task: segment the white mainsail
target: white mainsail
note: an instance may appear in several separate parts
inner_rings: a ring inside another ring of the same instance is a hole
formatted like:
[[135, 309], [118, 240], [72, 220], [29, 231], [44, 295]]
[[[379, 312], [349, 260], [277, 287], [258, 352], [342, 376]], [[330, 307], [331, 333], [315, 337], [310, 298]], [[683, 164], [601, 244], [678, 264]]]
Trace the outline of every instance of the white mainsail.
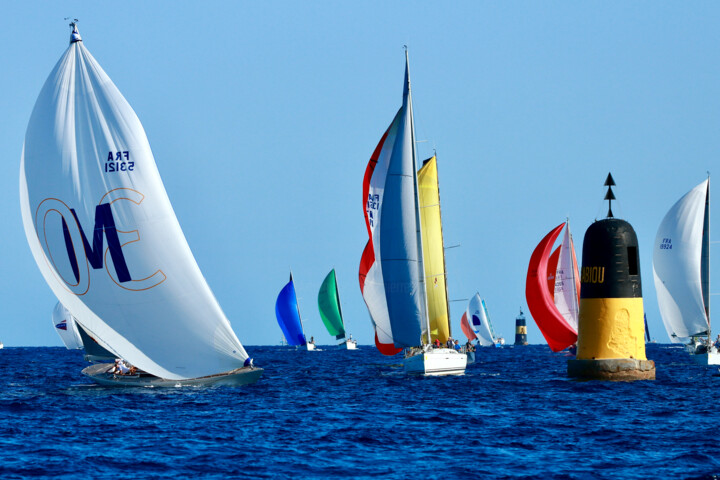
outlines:
[[559, 312], [570, 326], [577, 332], [578, 328], [578, 302], [576, 276], [576, 265], [574, 249], [568, 221], [566, 225], [564, 236], [560, 251], [555, 277], [554, 302]]
[[708, 216], [706, 207], [709, 184], [709, 179], [702, 182], [681, 198], [668, 212], [662, 221], [656, 235], [653, 253], [653, 270], [659, 308], [667, 332], [673, 342], [682, 342], [690, 336], [708, 335], [709, 331], [709, 299], [707, 293], [707, 274], [703, 275], [703, 270], [707, 271], [709, 234]]
[[55, 331], [57, 332], [67, 349], [82, 349], [83, 345], [75, 320], [71, 313], [59, 302], [57, 302], [53, 310], [51, 318]]
[[479, 343], [484, 346], [492, 346], [495, 342], [495, 338], [491, 328], [484, 303], [478, 292], [469, 301], [466, 312], [467, 314], [467, 318], [476, 336]]
[[84, 46], [75, 27], [71, 43], [50, 74], [39, 95], [27, 128], [20, 170], [20, 201], [25, 232], [33, 255], [46, 281], [56, 296], [75, 316], [77, 320], [101, 345], [139, 368], [159, 377], [172, 380], [188, 379], [230, 371], [243, 366], [247, 356], [199, 269], [179, 225], [161, 180], [144, 130], [136, 114], [105, 72]]

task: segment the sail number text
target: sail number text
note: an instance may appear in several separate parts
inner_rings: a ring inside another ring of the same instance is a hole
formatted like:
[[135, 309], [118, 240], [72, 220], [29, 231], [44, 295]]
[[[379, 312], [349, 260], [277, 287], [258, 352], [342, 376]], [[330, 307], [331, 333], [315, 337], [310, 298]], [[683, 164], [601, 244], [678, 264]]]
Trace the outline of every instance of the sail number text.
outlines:
[[669, 250], [672, 249], [672, 243], [670, 238], [663, 238], [661, 243], [659, 247], [661, 249]]
[[130, 160], [129, 151], [119, 151], [117, 152], [109, 151], [107, 159], [103, 170], [108, 173], [132, 171], [134, 170], [135, 162]]
[[366, 210], [368, 218], [368, 222], [372, 228], [374, 225], [374, 212], [377, 211], [380, 205], [380, 194], [368, 194], [368, 197], [366, 205]]

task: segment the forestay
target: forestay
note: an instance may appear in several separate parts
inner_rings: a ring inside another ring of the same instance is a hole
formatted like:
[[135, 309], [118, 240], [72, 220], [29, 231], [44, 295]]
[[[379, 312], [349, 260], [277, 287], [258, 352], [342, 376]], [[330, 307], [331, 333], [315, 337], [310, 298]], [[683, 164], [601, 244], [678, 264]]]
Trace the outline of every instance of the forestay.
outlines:
[[[78, 322], [106, 348], [143, 370], [165, 379], [185, 379], [226, 372], [242, 367], [247, 355], [201, 273], [179, 225], [161, 180], [144, 130], [136, 114], [105, 72], [84, 46], [75, 29], [71, 43], [50, 74], [39, 95], [27, 128], [20, 172], [20, 197], [23, 222], [32, 253], [45, 279], [56, 296], [75, 316]], [[174, 164], [171, 158], [164, 160], [169, 167]]]
[[707, 256], [703, 257], [704, 244], [708, 243], [706, 220], [706, 205], [709, 179], [699, 184], [676, 202], [663, 219], [656, 234], [653, 252], [653, 270], [659, 308], [665, 327], [672, 341], [678, 342], [685, 338], [708, 333], [709, 323], [706, 311], [707, 295], [703, 295], [703, 258], [707, 261]]

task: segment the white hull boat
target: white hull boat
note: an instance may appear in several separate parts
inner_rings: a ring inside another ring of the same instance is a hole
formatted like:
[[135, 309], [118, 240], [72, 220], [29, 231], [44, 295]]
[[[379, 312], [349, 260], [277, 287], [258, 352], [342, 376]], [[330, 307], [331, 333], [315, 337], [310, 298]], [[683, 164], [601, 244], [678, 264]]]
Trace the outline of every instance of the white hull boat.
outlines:
[[175, 380], [162, 378], [143, 372], [123, 375], [110, 373], [115, 364], [104, 363], [92, 365], [83, 369], [82, 373], [97, 383], [104, 386], [118, 386], [157, 387], [198, 386], [240, 386], [255, 383], [261, 376], [264, 369], [253, 367], [242, 367], [229, 372], [189, 379]]
[[[20, 206], [26, 237], [37, 266], [64, 309], [55, 326], [67, 328], [70, 317], [98, 348], [147, 374], [118, 379], [107, 375], [107, 365], [90, 366], [82, 372], [100, 384], [125, 385], [240, 385], [255, 382], [264, 370], [250, 368], [252, 361], [210, 289], [187, 243], [163, 184], [142, 123], [123, 95], [84, 45], [75, 23], [71, 23], [70, 43], [40, 91], [28, 123], [20, 166]], [[90, 358], [99, 358], [89, 350], [90, 343], [83, 344]], [[211, 165], [203, 157], [203, 169]]]
[[404, 366], [406, 373], [410, 374], [434, 376], [449, 375], [460, 375], [464, 374], [467, 364], [467, 356], [453, 349], [443, 348], [438, 349], [411, 349], [408, 354], [404, 359]]
[[433, 349], [428, 346], [437, 340], [442, 343], [451, 337], [449, 304], [448, 303], [437, 160], [435, 155], [425, 161], [418, 172], [418, 167], [408, 59], [406, 51], [402, 105], [376, 147], [368, 163], [363, 180], [363, 202], [368, 241], [361, 257], [359, 272], [360, 288], [375, 330], [375, 345], [382, 354], [390, 356], [395, 355], [406, 349], [404, 364], [406, 373], [429, 375], [455, 375], [464, 373], [468, 357], [452, 349]]
[[709, 177], [679, 199], [667, 213], [657, 231], [653, 255], [653, 270], [658, 303], [663, 322], [670, 338], [675, 343], [686, 343], [685, 348], [695, 363], [706, 365], [720, 365], [720, 355], [712, 342], [710, 307], [710, 233]]
[[353, 340], [346, 340], [339, 344], [338, 343], [338, 348], [342, 349], [353, 350], [357, 350], [357, 342]]
[[690, 356], [694, 363], [702, 365], [720, 365], [720, 353], [715, 346], [710, 347], [709, 350], [703, 345], [698, 344], [694, 345], [686, 345], [685, 350]]
[[315, 351], [317, 350], [315, 344], [309, 343], [307, 343], [306, 346], [308, 351]]
[[691, 354], [691, 359], [696, 363], [703, 365], [720, 365], [720, 353], [715, 351], [707, 353], [699, 354]]

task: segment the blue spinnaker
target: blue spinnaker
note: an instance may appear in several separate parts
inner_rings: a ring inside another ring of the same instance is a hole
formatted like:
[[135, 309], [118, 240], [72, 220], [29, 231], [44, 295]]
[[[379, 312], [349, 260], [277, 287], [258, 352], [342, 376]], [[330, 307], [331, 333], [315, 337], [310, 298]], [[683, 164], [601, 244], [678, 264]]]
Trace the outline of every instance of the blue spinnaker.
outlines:
[[305, 345], [306, 341], [301, 322], [298, 308], [296, 295], [292, 276], [290, 280], [279, 294], [276, 303], [276, 315], [279, 325], [282, 330], [288, 345], [295, 346]]

